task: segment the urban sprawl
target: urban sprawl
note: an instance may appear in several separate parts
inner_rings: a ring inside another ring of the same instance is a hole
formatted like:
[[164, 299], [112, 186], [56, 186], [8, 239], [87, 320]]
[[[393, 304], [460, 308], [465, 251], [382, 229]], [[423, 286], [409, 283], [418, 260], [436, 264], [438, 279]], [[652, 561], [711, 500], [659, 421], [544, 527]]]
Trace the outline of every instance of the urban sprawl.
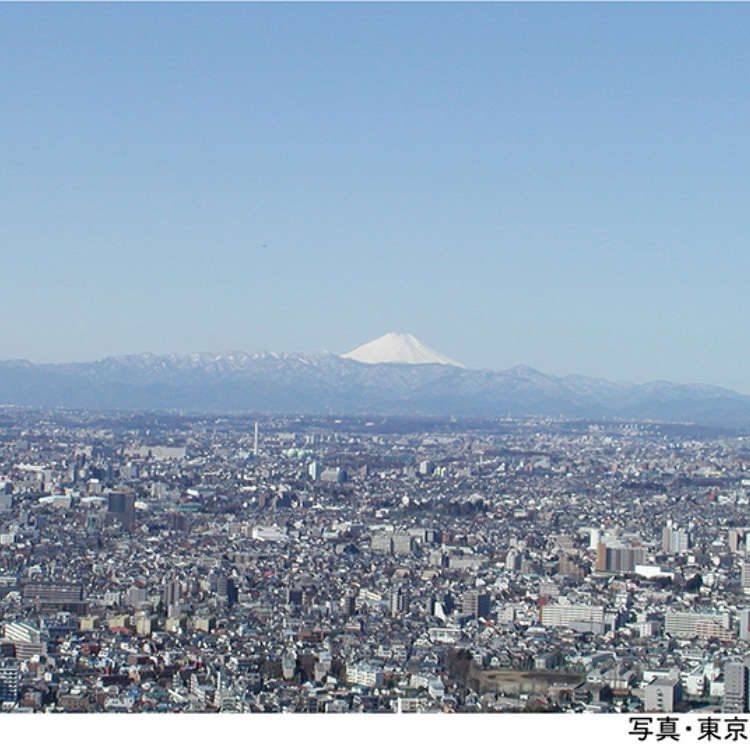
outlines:
[[601, 712], [747, 712], [750, 626], [750, 434], [690, 425], [541, 419], [460, 419], [205, 415], [36, 410], [0, 408], [0, 700], [3, 710], [15, 712], [454, 712], [530, 711]]

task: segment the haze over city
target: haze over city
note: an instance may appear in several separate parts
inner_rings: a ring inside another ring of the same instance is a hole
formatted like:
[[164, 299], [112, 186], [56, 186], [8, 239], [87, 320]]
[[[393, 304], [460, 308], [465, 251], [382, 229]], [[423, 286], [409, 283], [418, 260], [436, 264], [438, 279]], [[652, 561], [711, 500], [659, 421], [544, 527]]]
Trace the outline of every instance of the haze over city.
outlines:
[[411, 331], [447, 356], [473, 368], [503, 369], [521, 363], [558, 375], [577, 373], [639, 383], [657, 378], [715, 384], [750, 393], [750, 355], [741, 342], [747, 313], [744, 208], [748, 170], [747, 5], [368, 5], [1, 5], [0, 11], [3, 165], [0, 242], [4, 249], [5, 306], [13, 318], [0, 337], [0, 358], [65, 363], [138, 352], [261, 351], [346, 352], [389, 331]]

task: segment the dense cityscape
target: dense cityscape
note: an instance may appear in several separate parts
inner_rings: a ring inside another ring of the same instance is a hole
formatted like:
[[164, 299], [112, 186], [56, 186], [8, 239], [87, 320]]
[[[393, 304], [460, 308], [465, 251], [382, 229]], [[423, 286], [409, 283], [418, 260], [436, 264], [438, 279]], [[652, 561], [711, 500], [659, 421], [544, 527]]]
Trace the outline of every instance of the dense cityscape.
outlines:
[[45, 410], [5, 407], [0, 412], [0, 695], [4, 712], [580, 712], [748, 711], [747, 641], [750, 637], [750, 433], [691, 425], [559, 419], [483, 419], [280, 416]]

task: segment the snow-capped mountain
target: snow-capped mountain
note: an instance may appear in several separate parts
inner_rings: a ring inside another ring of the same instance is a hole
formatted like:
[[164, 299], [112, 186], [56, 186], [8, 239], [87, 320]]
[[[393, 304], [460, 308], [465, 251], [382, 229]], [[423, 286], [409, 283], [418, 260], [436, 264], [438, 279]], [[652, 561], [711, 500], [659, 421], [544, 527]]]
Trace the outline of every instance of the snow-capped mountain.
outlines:
[[451, 359], [424, 344], [411, 334], [391, 332], [358, 347], [342, 356], [349, 359], [369, 364], [393, 363], [417, 365], [422, 364], [442, 364], [462, 368], [466, 366]]
[[[659, 382], [631, 385], [580, 376], [555, 377], [521, 365], [504, 371], [475, 370], [463, 367], [431, 350], [429, 355], [419, 346], [420, 364], [404, 363], [402, 349], [395, 347], [396, 360], [369, 364], [353, 357], [322, 353], [317, 354], [245, 353], [169, 355], [148, 354], [112, 357], [93, 362], [51, 365], [17, 360], [0, 363], [0, 404], [25, 406], [103, 409], [136, 409], [228, 412], [232, 411], [475, 416], [516, 416], [537, 415], [557, 417], [648, 419], [750, 427], [750, 397], [717, 387]], [[394, 356], [394, 347], [384, 347], [385, 356]], [[448, 361], [423, 361], [426, 356]]]

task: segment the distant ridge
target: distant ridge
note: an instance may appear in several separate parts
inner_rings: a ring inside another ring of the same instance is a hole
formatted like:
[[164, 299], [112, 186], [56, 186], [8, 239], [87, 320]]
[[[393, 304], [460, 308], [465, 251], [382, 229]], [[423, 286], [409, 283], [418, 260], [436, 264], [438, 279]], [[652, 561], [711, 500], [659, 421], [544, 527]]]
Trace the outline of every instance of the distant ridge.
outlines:
[[[131, 355], [90, 362], [62, 364], [34, 364], [23, 360], [0, 362], [0, 404], [44, 408], [80, 408], [96, 410], [181, 410], [217, 413], [244, 412], [489, 417], [525, 417], [648, 420], [737, 428], [750, 433], [750, 396], [708, 385], [684, 385], [660, 381], [633, 385], [580, 376], [557, 377], [523, 366], [498, 371], [467, 369], [429, 349], [404, 350], [387, 346], [379, 354], [397, 361], [369, 363], [328, 353], [197, 353], [182, 355]], [[407, 355], [418, 359], [418, 364], [403, 361]], [[404, 333], [396, 341], [407, 343]]]
[[466, 368], [463, 364], [449, 358], [424, 344], [411, 334], [391, 332], [358, 347], [342, 356], [346, 358], [369, 364], [393, 363], [414, 365], [421, 364], [442, 364], [462, 368]]

